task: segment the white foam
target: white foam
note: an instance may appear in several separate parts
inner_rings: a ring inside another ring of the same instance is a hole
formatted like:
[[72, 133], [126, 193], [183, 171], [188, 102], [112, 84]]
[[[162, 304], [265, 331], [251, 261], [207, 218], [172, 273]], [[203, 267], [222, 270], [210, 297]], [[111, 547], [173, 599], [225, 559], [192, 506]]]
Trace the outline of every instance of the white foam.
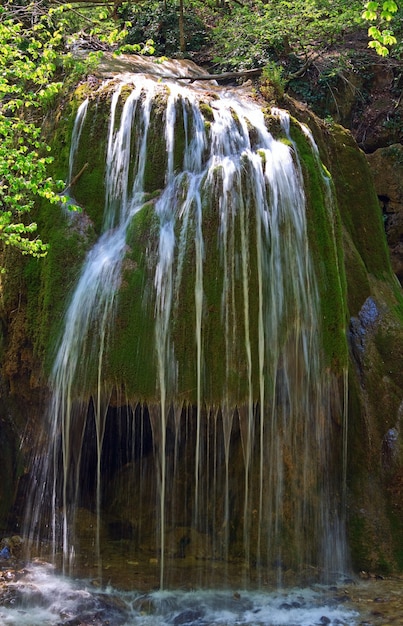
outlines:
[[59, 626], [70, 623], [74, 620], [90, 624], [94, 618], [97, 624], [107, 623], [122, 626], [166, 626], [170, 625], [193, 626], [308, 626], [319, 625], [325, 622], [330, 626], [355, 626], [358, 614], [343, 603], [338, 604], [333, 594], [322, 590], [298, 589], [285, 592], [239, 591], [241, 592], [203, 590], [190, 592], [176, 591], [162, 591], [146, 594], [116, 590], [110, 587], [102, 590], [91, 588], [90, 582], [74, 580], [56, 575], [52, 568], [41, 565], [28, 568], [27, 574], [18, 581], [11, 583], [3, 589], [0, 595], [0, 624], [6, 626]]

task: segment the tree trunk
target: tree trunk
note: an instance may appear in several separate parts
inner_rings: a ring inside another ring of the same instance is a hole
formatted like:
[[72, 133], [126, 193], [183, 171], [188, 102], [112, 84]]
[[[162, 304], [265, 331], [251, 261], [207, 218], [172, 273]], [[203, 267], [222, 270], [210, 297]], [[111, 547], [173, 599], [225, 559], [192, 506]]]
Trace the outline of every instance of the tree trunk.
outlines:
[[185, 52], [186, 46], [185, 38], [184, 25], [184, 4], [183, 0], [180, 0], [179, 9], [179, 30], [180, 46], [180, 50], [181, 52]]

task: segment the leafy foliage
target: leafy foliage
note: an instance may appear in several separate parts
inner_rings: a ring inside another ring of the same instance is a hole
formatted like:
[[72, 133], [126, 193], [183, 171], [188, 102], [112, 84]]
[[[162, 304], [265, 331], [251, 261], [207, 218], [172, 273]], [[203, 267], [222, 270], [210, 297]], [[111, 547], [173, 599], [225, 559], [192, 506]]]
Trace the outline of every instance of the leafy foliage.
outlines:
[[[163, 3], [155, 2], [148, 2], [142, 8], [138, 5], [129, 4], [124, 10], [122, 14], [129, 22], [128, 32], [125, 42], [138, 45], [145, 41], [152, 41], [156, 54], [160, 56], [171, 56], [177, 54], [180, 48], [179, 16], [176, 3], [172, 2]], [[191, 51], [197, 51], [207, 44], [209, 38], [206, 27], [201, 18], [197, 7], [194, 3], [187, 5], [186, 12], [184, 16], [184, 25], [186, 36], [186, 50]]]
[[260, 84], [260, 92], [268, 102], [272, 100], [277, 101], [281, 99], [284, 95], [285, 83], [283, 75], [284, 71], [282, 66], [271, 61], [269, 61], [263, 69]]
[[[19, 3], [10, 1], [0, 8], [0, 239], [2, 246], [12, 245], [23, 253], [39, 257], [46, 255], [48, 247], [36, 234], [37, 224], [28, 218], [37, 198], [55, 204], [65, 201], [59, 194], [64, 185], [62, 181], [55, 181], [48, 174], [48, 168], [53, 159], [48, 145], [43, 141], [41, 125], [46, 114], [63, 86], [76, 82], [98, 62], [99, 52], [89, 53], [84, 61], [78, 59], [71, 52], [83, 36], [81, 28], [84, 18], [88, 29], [84, 36], [98, 42], [98, 48], [118, 49], [119, 43], [127, 36], [127, 31], [111, 19], [103, 6], [84, 14], [71, 5], [49, 6], [49, 3], [20, 1]], [[137, 53], [154, 52], [148, 41], [146, 47], [138, 45], [133, 48]]]
[[35, 222], [29, 223], [24, 217], [32, 209], [36, 196], [53, 203], [59, 202], [58, 188], [61, 186], [46, 175], [47, 167], [51, 160], [48, 146], [41, 140], [40, 115], [51, 103], [62, 84], [54, 79], [56, 71], [58, 54], [57, 50], [61, 44], [61, 33], [57, 30], [50, 31], [42, 20], [32, 28], [28, 28], [8, 15], [3, 8], [0, 17], [0, 92], [1, 96], [0, 115], [0, 240], [3, 244], [16, 246], [23, 254], [42, 256], [46, 254], [47, 246], [38, 238], [31, 237], [36, 230]]
[[390, 24], [398, 10], [398, 6], [394, 0], [386, 0], [382, 3], [371, 0], [365, 4], [365, 10], [361, 16], [366, 20], [374, 24], [368, 28], [368, 35], [370, 39], [368, 46], [374, 48], [379, 55], [386, 56], [390, 53], [388, 47], [398, 43], [391, 28], [385, 26]]
[[[48, 173], [51, 160], [50, 149], [42, 139], [41, 124], [58, 93], [93, 68], [103, 50], [127, 53], [174, 55], [179, 52], [180, 43], [178, 3], [173, 0], [117, 0], [113, 2], [76, 0], [70, 4], [59, 4], [53, 0], [5, 0], [0, 11], [0, 244], [16, 246], [23, 254], [46, 255], [47, 247], [37, 236], [35, 222], [30, 221], [29, 214], [37, 198], [59, 204], [62, 182], [52, 180]], [[389, 26], [400, 24], [398, 4], [394, 0], [368, 1], [363, 12], [361, 0], [285, 0], [275, 3], [264, 0], [232, 0], [226, 3], [212, 0], [186, 0], [184, 7], [184, 22], [187, 52], [205, 51], [222, 70], [244, 69], [264, 67], [262, 89], [274, 89], [275, 95], [283, 92], [286, 80], [318, 54], [327, 48], [349, 29], [354, 29], [369, 20], [369, 46], [382, 55], [388, 54], [390, 46], [399, 47], [398, 39]], [[83, 40], [97, 52], [87, 53], [85, 62], [73, 53]]]
[[360, 10], [362, 5], [356, 0], [348, 3], [343, 0], [288, 0], [278, 3], [266, 3], [259, 0], [249, 0], [248, 4], [235, 8], [217, 24], [214, 34], [217, 45], [216, 61], [228, 68], [238, 67], [242, 69], [264, 65], [271, 59], [280, 59], [291, 53], [305, 59], [332, 44], [347, 30], [357, 26], [360, 21]]

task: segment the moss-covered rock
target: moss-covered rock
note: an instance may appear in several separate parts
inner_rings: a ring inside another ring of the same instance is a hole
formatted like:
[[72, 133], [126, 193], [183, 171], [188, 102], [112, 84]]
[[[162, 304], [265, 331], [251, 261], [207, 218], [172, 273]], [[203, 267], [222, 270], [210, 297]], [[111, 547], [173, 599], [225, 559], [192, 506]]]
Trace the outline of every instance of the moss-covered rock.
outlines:
[[361, 569], [388, 573], [402, 566], [401, 549], [403, 526], [399, 517], [399, 498], [402, 494], [400, 477], [403, 465], [403, 448], [401, 439], [402, 393], [401, 371], [403, 362], [403, 331], [401, 323], [401, 297], [397, 297], [393, 289], [378, 281], [371, 281], [372, 295], [366, 300], [357, 317], [352, 318], [350, 329], [352, 356], [352, 365], [350, 389], [350, 414], [349, 453], [350, 518], [353, 562], [355, 566]]
[[154, 348], [155, 321], [154, 316], [155, 301], [152, 288], [153, 277], [147, 252], [152, 258], [157, 246], [157, 220], [154, 209], [155, 201], [146, 204], [134, 215], [127, 236], [127, 250], [123, 264], [122, 281], [118, 301], [113, 334], [110, 341], [106, 374], [112, 387], [115, 381], [123, 385], [128, 396], [134, 400], [155, 400], [157, 375]]
[[309, 238], [320, 294], [321, 320], [325, 353], [328, 365], [340, 373], [347, 364], [347, 347], [345, 329], [347, 316], [346, 303], [346, 283], [340, 214], [336, 203], [333, 199], [333, 182], [323, 169], [320, 161], [308, 141], [299, 124], [294, 122], [291, 126], [291, 137], [296, 143], [303, 171], [307, 198], [307, 218]]
[[[167, 155], [164, 128], [169, 89], [161, 84], [151, 110], [142, 200], [130, 216], [120, 280], [104, 349], [96, 362], [84, 353], [88, 345], [102, 346], [95, 323], [88, 328], [88, 343], [83, 342], [82, 363], [74, 381], [74, 400], [81, 396], [86, 407], [96, 395], [98, 363], [102, 362], [102, 392], [112, 394], [109, 410], [114, 420], [122, 405], [140, 405], [149, 418], [147, 466], [153, 479], [139, 495], [139, 506], [152, 491], [153, 502], [140, 513], [132, 509], [116, 514], [113, 503], [124, 509], [128, 472], [141, 466], [140, 453], [135, 444], [126, 468], [113, 468], [117, 476], [108, 476], [110, 524], [127, 522], [135, 531], [140, 522], [148, 525], [148, 535], [157, 533], [155, 510], [161, 466], [159, 408], [164, 374], [168, 381], [165, 448], [167, 468], [178, 467], [189, 482], [176, 481], [176, 504], [167, 505], [173, 516], [185, 489], [188, 506], [178, 527], [169, 529], [169, 554], [177, 552], [185, 528], [192, 542], [193, 483], [201, 473], [195, 459], [195, 439], [221, 451], [207, 471], [220, 473], [216, 485], [225, 488], [229, 446], [234, 471], [229, 481], [228, 502], [215, 502], [216, 511], [210, 515], [209, 486], [203, 486], [203, 507], [212, 527], [202, 531], [210, 558], [225, 557], [224, 543], [231, 537], [233, 558], [269, 561], [269, 549], [259, 531], [259, 486], [260, 477], [259, 454], [247, 461], [249, 431], [241, 421], [252, 412], [254, 433], [271, 418], [273, 407], [259, 406], [262, 396], [262, 356], [259, 352], [259, 320], [270, 308], [259, 301], [260, 280], [257, 235], [260, 220], [246, 162], [230, 192], [243, 198], [224, 231], [218, 198], [223, 186], [223, 172], [218, 166], [211, 174], [210, 186], [201, 195], [201, 223], [194, 205], [185, 217], [184, 201], [189, 183], [185, 173], [174, 192], [182, 211], [173, 211], [173, 232], [182, 249], [175, 248], [173, 264], [181, 263], [181, 274], [177, 274], [166, 342], [162, 356], [155, 348], [156, 324], [164, 312], [156, 308], [155, 279], [161, 223], [164, 219], [164, 207], [160, 202], [169, 156], [174, 173], [183, 169], [183, 150], [190, 129], [187, 103], [181, 98], [176, 101], [176, 131], [173, 154]], [[320, 295], [320, 330], [323, 334], [322, 383], [329, 377], [334, 395], [349, 363], [349, 412], [347, 472], [348, 492], [348, 529], [354, 567], [387, 572], [403, 567], [401, 508], [403, 462], [401, 436], [402, 423], [403, 301], [400, 287], [392, 275], [379, 207], [366, 161], [347, 130], [324, 123], [290, 102], [293, 118], [288, 137], [275, 115], [265, 115], [270, 132], [298, 153], [306, 196], [308, 240]], [[53, 141], [55, 156], [53, 174], [65, 180], [69, 167], [69, 143], [77, 107], [88, 96], [88, 111], [83, 124], [69, 191], [83, 212], [71, 215], [62, 207], [37, 206], [37, 218], [43, 239], [52, 244], [46, 260], [27, 259], [14, 264], [10, 257], [4, 286], [2, 360], [3, 398], [21, 395], [25, 401], [34, 390], [35, 418], [43, 408], [47, 377], [68, 300], [90, 246], [103, 230], [105, 199], [106, 154], [113, 81], [93, 90], [82, 84], [58, 112]], [[291, 445], [286, 441], [283, 462], [285, 492], [280, 509], [283, 514], [275, 540], [287, 544], [286, 560], [294, 565], [299, 560], [296, 537], [304, 536], [309, 545], [303, 555], [311, 557], [316, 539], [309, 538], [306, 528], [298, 535], [292, 527], [305, 493]], [[15, 489], [15, 438], [0, 414], [0, 442], [7, 446], [3, 471], [12, 476], [10, 489], [0, 492], [5, 504], [0, 509], [0, 523], [4, 522]], [[329, 395], [329, 463], [338, 469], [344, 461], [339, 451], [343, 427], [337, 400]], [[277, 344], [287, 346], [285, 359], [293, 360], [292, 343], [299, 320], [290, 315], [279, 326]], [[269, 405], [285, 364], [276, 370], [263, 373], [267, 376], [264, 401]], [[313, 486], [311, 499], [303, 504], [314, 520], [320, 486], [308, 472], [303, 478]], [[201, 109], [207, 131], [214, 118], [209, 94], [202, 96]], [[127, 82], [122, 88], [115, 118], [116, 128], [132, 88]], [[296, 363], [287, 383], [304, 387], [305, 381]], [[308, 123], [319, 148], [320, 160], [299, 122]], [[261, 540], [260, 552], [244, 543], [247, 523], [255, 546]], [[248, 521], [242, 520], [248, 478], [250, 482]], [[304, 437], [303, 420], [295, 420], [294, 440]], [[197, 279], [203, 295], [201, 309], [195, 307]], [[260, 519], [269, 528], [274, 514], [270, 508]], [[30, 420], [19, 403], [17, 423]], [[271, 449], [268, 427], [261, 445]], [[252, 146], [257, 145], [258, 133], [249, 128]], [[215, 546], [209, 536], [220, 526]], [[176, 410], [182, 419], [180, 428], [172, 415]], [[184, 451], [185, 432], [193, 444]], [[231, 512], [230, 521], [225, 527], [222, 519]], [[301, 416], [297, 406], [289, 417]], [[195, 555], [201, 554], [195, 537]], [[132, 148], [138, 138], [133, 129]]]

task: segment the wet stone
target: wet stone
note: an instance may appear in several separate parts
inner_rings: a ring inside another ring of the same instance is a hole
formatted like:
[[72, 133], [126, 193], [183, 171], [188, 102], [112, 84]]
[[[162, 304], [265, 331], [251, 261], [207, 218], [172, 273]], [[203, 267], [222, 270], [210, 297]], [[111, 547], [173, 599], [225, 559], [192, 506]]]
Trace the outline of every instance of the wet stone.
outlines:
[[336, 596], [334, 599], [336, 603], [341, 603], [350, 602], [351, 598], [347, 595], [339, 595], [341, 596]]
[[10, 550], [9, 549], [7, 545], [0, 550], [0, 560], [8, 560], [11, 556]]
[[174, 618], [172, 623], [176, 626], [180, 626], [191, 625], [195, 624], [200, 625], [206, 623], [200, 621], [203, 617], [203, 612], [199, 610], [189, 609], [184, 611], [179, 614]]

